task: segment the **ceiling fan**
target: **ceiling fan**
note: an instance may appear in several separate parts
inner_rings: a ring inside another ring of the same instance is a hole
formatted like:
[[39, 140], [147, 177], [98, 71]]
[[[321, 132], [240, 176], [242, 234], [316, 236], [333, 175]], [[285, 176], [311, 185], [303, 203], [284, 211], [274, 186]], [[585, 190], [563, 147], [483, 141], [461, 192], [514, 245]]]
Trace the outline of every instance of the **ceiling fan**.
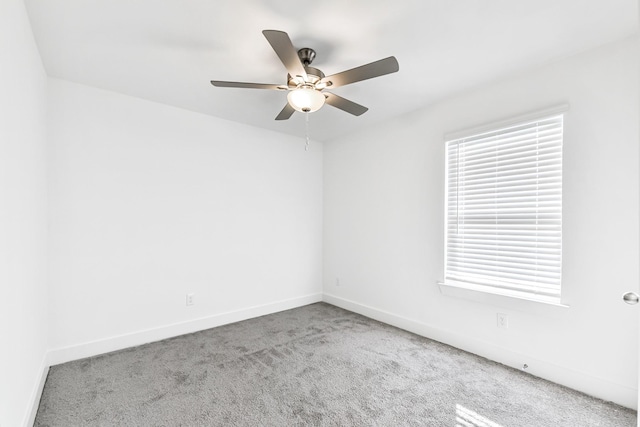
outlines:
[[295, 111], [308, 113], [319, 110], [325, 103], [349, 113], [358, 116], [366, 112], [368, 108], [332, 93], [324, 91], [325, 89], [343, 86], [360, 81], [396, 72], [400, 69], [398, 63], [393, 56], [329, 76], [325, 76], [321, 70], [310, 66], [316, 54], [312, 48], [303, 48], [296, 51], [287, 33], [282, 31], [272, 30], [261, 31], [284, 65], [288, 73], [287, 78], [287, 83], [281, 85], [222, 81], [212, 80], [211, 84], [218, 87], [245, 88], [289, 91], [287, 98], [288, 102], [275, 119], [280, 120], [288, 120]]

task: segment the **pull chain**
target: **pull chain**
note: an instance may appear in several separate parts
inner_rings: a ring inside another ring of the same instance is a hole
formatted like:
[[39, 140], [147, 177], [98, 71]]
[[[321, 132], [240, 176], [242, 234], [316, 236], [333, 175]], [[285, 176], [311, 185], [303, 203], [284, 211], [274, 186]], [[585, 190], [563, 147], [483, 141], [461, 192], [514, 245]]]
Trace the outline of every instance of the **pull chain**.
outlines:
[[310, 142], [309, 135], [309, 112], [305, 113], [305, 151], [309, 151], [309, 146]]

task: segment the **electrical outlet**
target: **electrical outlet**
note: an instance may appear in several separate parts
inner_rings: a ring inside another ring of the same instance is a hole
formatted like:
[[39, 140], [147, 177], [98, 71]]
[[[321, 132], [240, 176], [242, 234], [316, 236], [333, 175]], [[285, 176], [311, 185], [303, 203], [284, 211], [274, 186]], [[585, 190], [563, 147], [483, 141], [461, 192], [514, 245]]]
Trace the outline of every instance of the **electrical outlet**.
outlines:
[[194, 294], [192, 293], [190, 293], [186, 295], [186, 305], [188, 306], [190, 306], [194, 305]]
[[340, 283], [340, 279], [337, 277], [336, 276], [335, 282], [335, 286], [339, 287], [341, 285]]
[[499, 328], [508, 329], [509, 325], [508, 315], [503, 313], [497, 313], [497, 327]]

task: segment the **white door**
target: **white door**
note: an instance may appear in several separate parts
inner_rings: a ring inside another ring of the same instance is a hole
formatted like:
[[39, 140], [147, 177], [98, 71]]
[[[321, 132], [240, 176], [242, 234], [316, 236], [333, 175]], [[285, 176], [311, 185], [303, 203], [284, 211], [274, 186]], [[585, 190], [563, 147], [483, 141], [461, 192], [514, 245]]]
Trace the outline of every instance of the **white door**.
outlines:
[[[632, 292], [628, 292], [623, 295], [623, 300], [628, 304], [633, 304], [631, 305], [637, 304], [640, 300], [640, 298], [636, 293]], [[638, 409], [639, 413], [638, 420], [638, 427], [640, 427], [640, 374], [638, 377], [638, 391], [639, 389], [638, 398]], [[640, 371], [640, 357], [639, 359], [639, 373]]]

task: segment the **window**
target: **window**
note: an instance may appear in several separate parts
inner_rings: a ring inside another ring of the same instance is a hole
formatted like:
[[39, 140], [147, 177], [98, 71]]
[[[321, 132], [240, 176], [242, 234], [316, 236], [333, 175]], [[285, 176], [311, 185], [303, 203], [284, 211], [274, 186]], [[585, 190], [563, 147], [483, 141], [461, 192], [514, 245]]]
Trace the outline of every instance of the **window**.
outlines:
[[561, 283], [562, 178], [563, 114], [557, 114], [532, 120], [528, 120], [461, 138], [446, 140], [446, 208], [445, 284], [474, 290], [551, 303], [560, 303]]

